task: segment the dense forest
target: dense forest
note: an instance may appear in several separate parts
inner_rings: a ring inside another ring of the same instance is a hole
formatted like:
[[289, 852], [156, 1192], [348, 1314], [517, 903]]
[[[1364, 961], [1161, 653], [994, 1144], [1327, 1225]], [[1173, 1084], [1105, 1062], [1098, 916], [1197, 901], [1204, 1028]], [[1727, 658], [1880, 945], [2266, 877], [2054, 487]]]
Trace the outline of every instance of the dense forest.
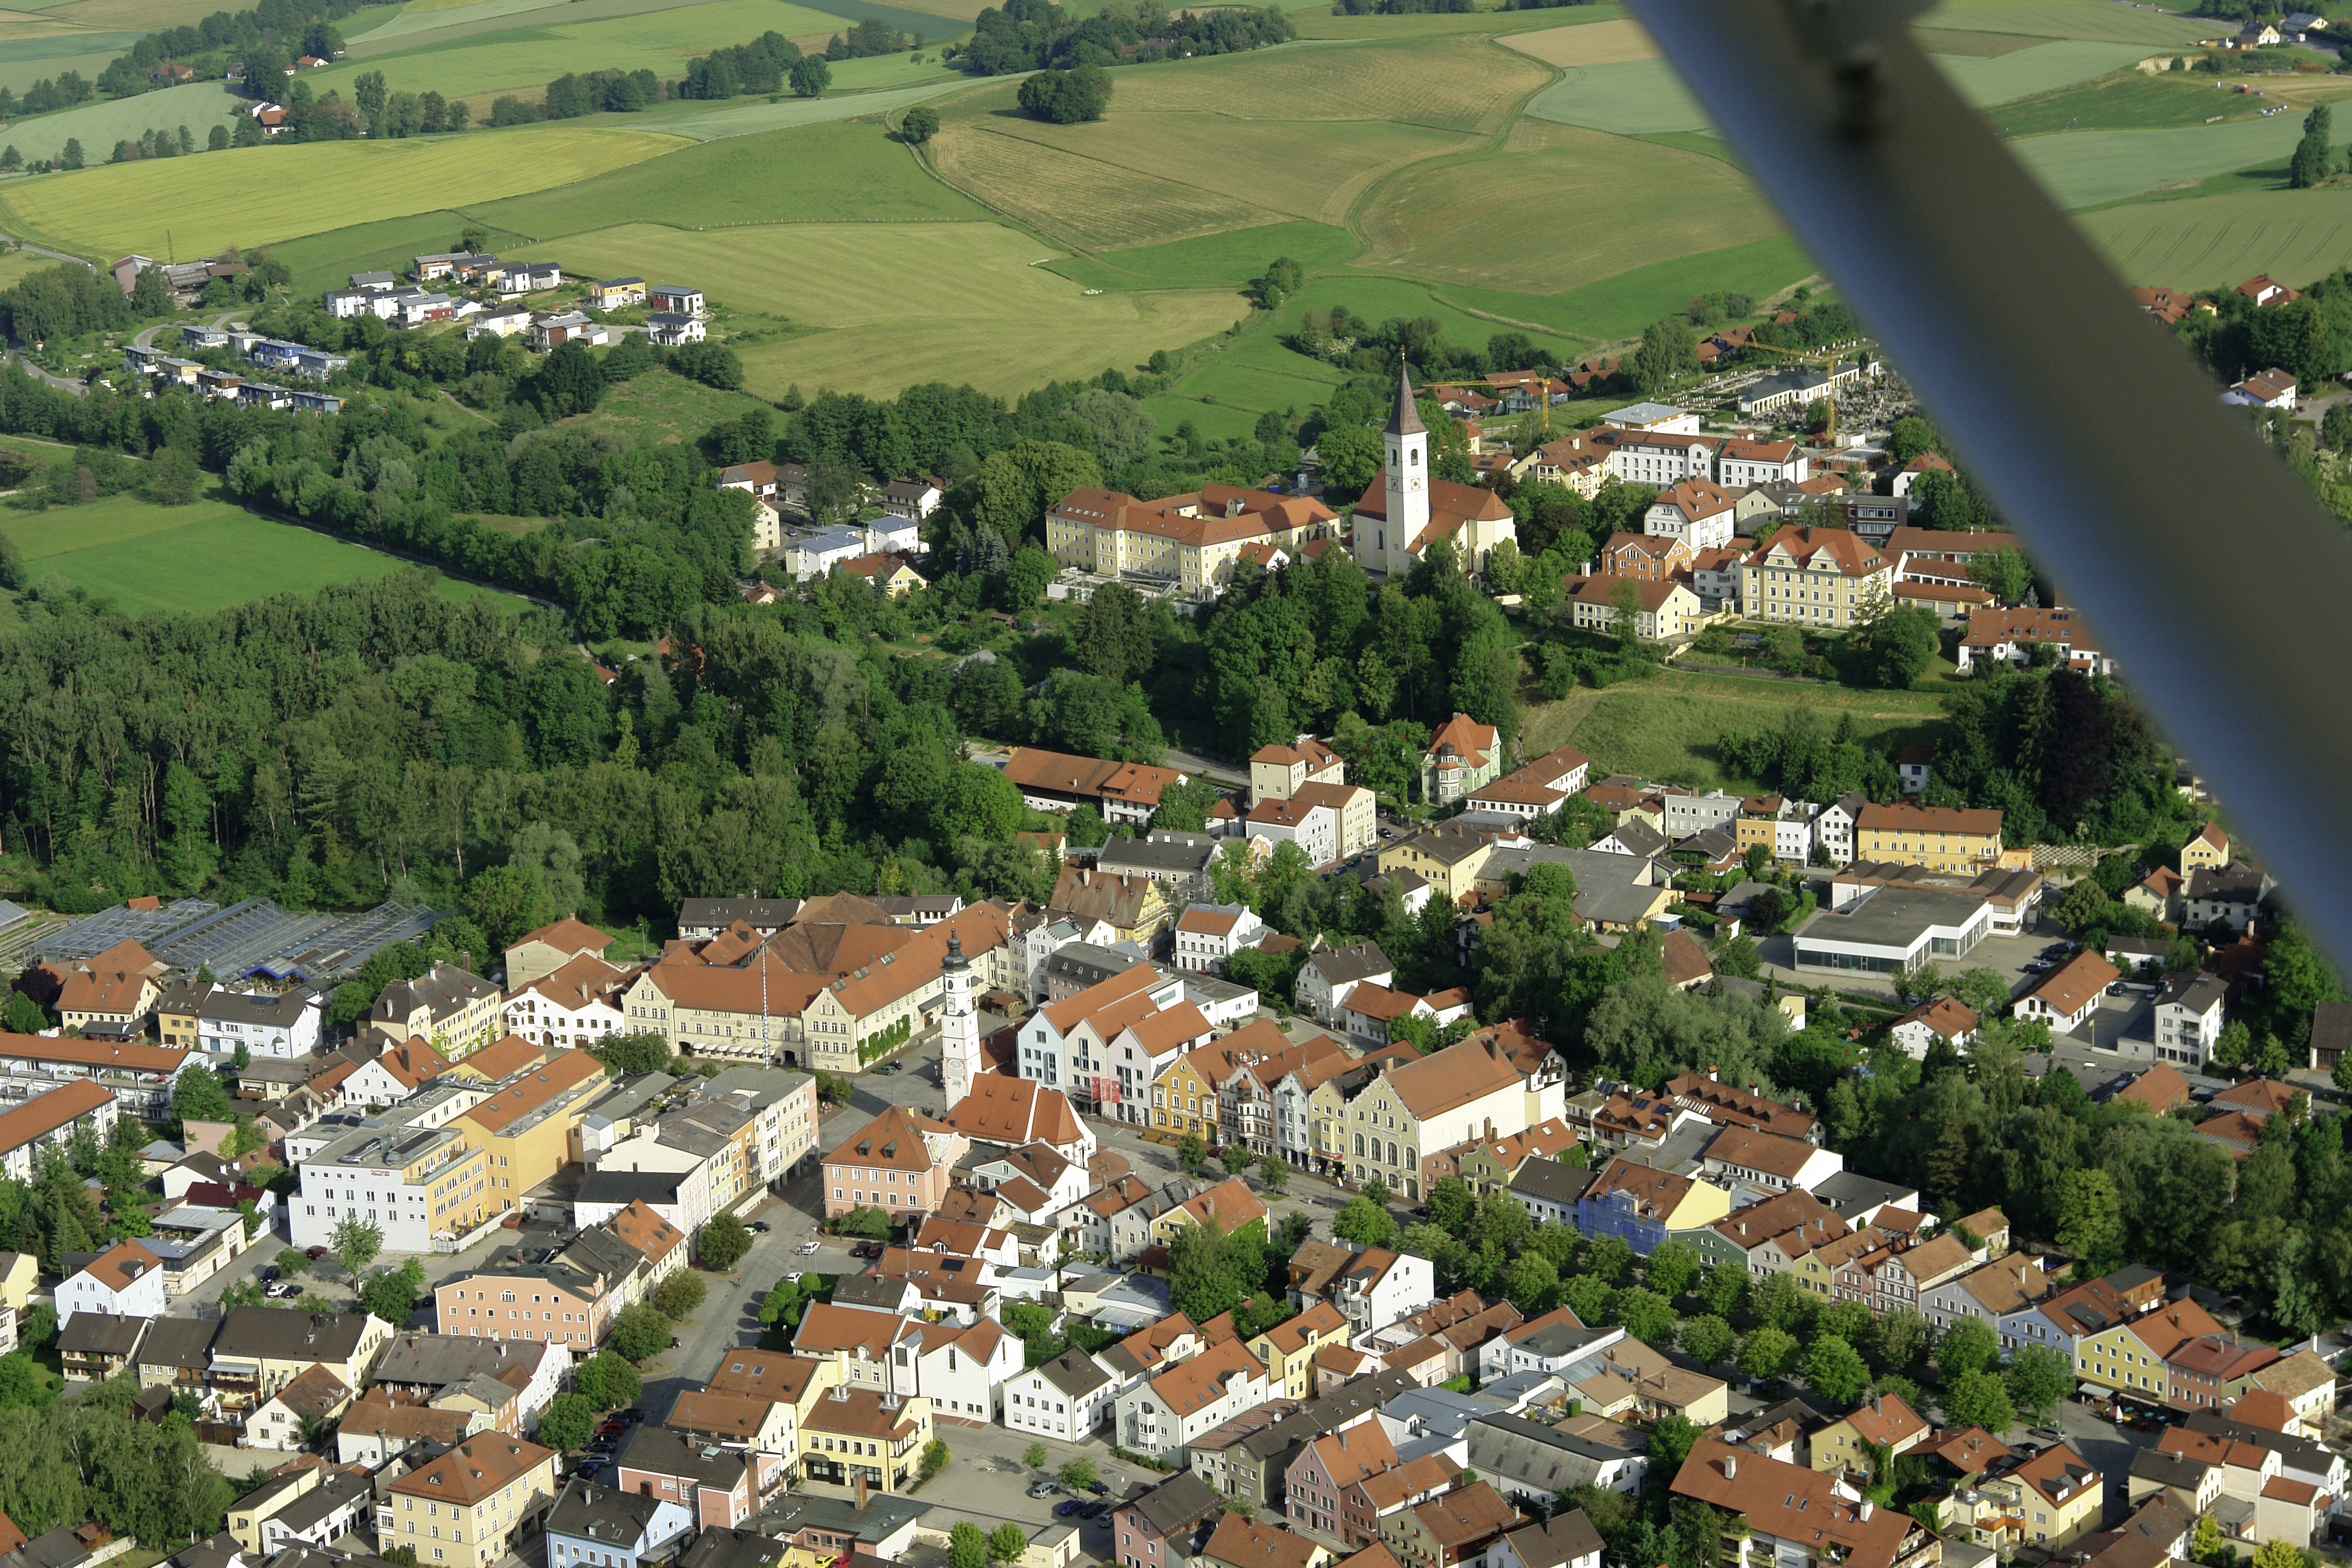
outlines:
[[1002, 7], [983, 7], [975, 20], [975, 37], [961, 46], [950, 46], [942, 57], [960, 60], [973, 74], [987, 76], [1024, 73], [1050, 67], [1111, 66], [1245, 51], [1296, 38], [1296, 26], [1279, 5], [1186, 11], [1171, 16], [1160, 0], [1116, 0], [1083, 17], [1048, 0], [1007, 0]]

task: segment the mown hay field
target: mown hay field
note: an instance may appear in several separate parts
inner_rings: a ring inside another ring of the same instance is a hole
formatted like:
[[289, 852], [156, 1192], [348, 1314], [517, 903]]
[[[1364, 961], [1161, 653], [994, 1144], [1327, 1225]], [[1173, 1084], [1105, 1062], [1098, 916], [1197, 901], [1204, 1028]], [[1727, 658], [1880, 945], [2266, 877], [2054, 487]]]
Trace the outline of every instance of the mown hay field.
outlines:
[[896, 75], [910, 85], [835, 93], [810, 100], [787, 95], [773, 102], [755, 97], [722, 102], [714, 107], [648, 119], [649, 126], [699, 141], [711, 141], [854, 119], [876, 121], [912, 104], [937, 99], [969, 87], [970, 78], [929, 65], [910, 68], [903, 55], [838, 63], [834, 68], [836, 85], [862, 79], [880, 83]]
[[2302, 287], [2340, 268], [2352, 254], [2352, 189], [2246, 192], [2125, 205], [2084, 215], [2078, 220], [2129, 284], [2190, 289], [2228, 285], [2262, 271], [2291, 287]]
[[[1514, 127], [1501, 150], [1415, 166], [1381, 184], [1358, 217], [1369, 248], [1358, 264], [1477, 287], [1552, 294], [1665, 258], [1711, 251], [1768, 237], [1780, 227], [1764, 199], [1728, 163], [1680, 150], [1612, 138], [1591, 130], [1527, 119]], [[1545, 210], [1573, 216], [1572, 223], [1533, 223], [1527, 215]]]
[[2189, 185], [2210, 177], [2273, 160], [2283, 163], [2302, 134], [2299, 117], [2283, 112], [2267, 118], [2175, 129], [2090, 131], [2019, 139], [2010, 146], [2063, 207], [2086, 207], [2172, 186]]
[[[111, 258], [133, 250], [152, 254], [167, 241], [181, 255], [207, 255], [234, 245], [248, 247], [363, 222], [518, 195], [596, 175], [687, 145], [678, 138], [631, 130], [555, 125], [519, 131], [413, 140], [268, 146], [207, 154], [202, 166], [175, 160], [136, 163], [28, 179], [0, 190], [0, 210], [20, 226], [8, 229], [68, 249]], [[201, 166], [204, 199], [190, 201], [188, 182]]]
[[[258, 517], [215, 497], [182, 508], [159, 507], [126, 493], [85, 505], [8, 519], [0, 527], [26, 558], [36, 580], [56, 573], [69, 584], [111, 598], [127, 612], [202, 613], [283, 593], [308, 594], [327, 585], [425, 568], [344, 542]], [[511, 605], [511, 597], [434, 572], [445, 598], [493, 597]]]
[[1388, 121], [1484, 134], [1498, 129], [1520, 98], [1545, 82], [1542, 67], [1479, 37], [1450, 37], [1398, 45], [1313, 44], [1139, 68], [1118, 73], [1113, 115], [1162, 111], [1228, 115], [1246, 121]]
[[242, 101], [215, 83], [191, 83], [120, 100], [97, 100], [70, 110], [19, 120], [0, 134], [0, 142], [16, 146], [27, 162], [60, 154], [69, 138], [80, 140], [87, 158], [94, 163], [106, 159], [119, 141], [135, 141], [151, 129], [172, 132], [187, 125], [199, 150], [205, 148], [211, 127], [233, 123]]
[[2092, 80], [2147, 57], [2146, 47], [2127, 43], [2073, 40], [2054, 40], [2026, 49], [1989, 57], [1955, 56], [1939, 58], [1937, 63], [1969, 101], [1979, 106], [1999, 104]]
[[1526, 106], [1526, 113], [1538, 118], [1630, 136], [1663, 132], [1700, 130], [1710, 124], [1705, 113], [1664, 59], [1654, 58], [1569, 68], [1566, 77], [1536, 95]]
[[1052, 378], [1137, 365], [1155, 349], [1178, 347], [1227, 328], [1248, 312], [1244, 300], [1214, 291], [1089, 295], [1037, 262], [1053, 259], [1034, 240], [995, 223], [918, 225], [805, 225], [694, 232], [635, 224], [571, 237], [525, 251], [589, 273], [691, 277], [719, 308], [770, 313], [795, 324], [833, 330], [742, 345], [748, 390], [772, 397], [793, 384], [884, 394], [933, 376], [999, 392], [1021, 391]]
[[824, 124], [709, 142], [557, 189], [471, 206], [467, 216], [515, 234], [543, 239], [633, 222], [672, 224], [686, 228], [755, 222], [959, 220], [988, 217], [981, 205], [934, 178], [877, 121]]
[[1549, 27], [1538, 31], [1511, 35], [1501, 40], [1510, 47], [1556, 68], [1612, 64], [1658, 57], [1657, 46], [1640, 23], [1628, 17], [1594, 24]]
[[1322, 224], [1343, 224], [1359, 195], [1381, 177], [1423, 161], [1468, 151], [1477, 143], [1465, 135], [1396, 122], [1245, 121], [1207, 113], [1120, 113], [1095, 124], [1062, 126], [1021, 118], [992, 117], [981, 127], [990, 133], [1050, 147], [1064, 153]]
[[317, 71], [309, 79], [319, 94], [339, 89], [348, 99], [362, 71], [382, 71], [389, 90], [439, 91], [447, 99], [541, 87], [558, 75], [610, 68], [651, 69], [667, 78], [679, 75], [689, 59], [720, 47], [740, 44], [771, 29], [789, 36], [824, 35], [841, 30], [843, 22], [824, 13], [775, 0], [703, 0], [698, 4], [593, 21], [556, 20], [442, 42], [426, 40], [415, 49], [369, 55]]
[[[93, 79], [122, 51], [121, 47], [102, 47], [21, 58], [0, 58], [0, 84], [20, 93], [43, 78], [53, 79], [67, 71], [78, 72], [86, 79]], [[68, 42], [78, 44], [91, 35], [77, 32], [57, 38], [29, 40], [37, 43]]]
[[2214, 32], [2216, 25], [2188, 20], [2109, 0], [1950, 0], [1922, 17], [1923, 27], [2165, 46], [2189, 43]]
[[930, 161], [944, 178], [1018, 221], [1082, 249], [1109, 249], [1159, 243], [1275, 223], [1285, 216], [1273, 209], [1062, 151], [967, 120], [950, 123], [929, 146]]
[[2217, 115], [2231, 121], [2257, 117], [2271, 102], [2227, 90], [2225, 84], [2206, 74], [2159, 73], [2153, 76], [2127, 68], [2102, 79], [2004, 100], [1987, 111], [1987, 119], [2001, 134], [2017, 137], [2101, 129], [2153, 129], [2200, 125]]

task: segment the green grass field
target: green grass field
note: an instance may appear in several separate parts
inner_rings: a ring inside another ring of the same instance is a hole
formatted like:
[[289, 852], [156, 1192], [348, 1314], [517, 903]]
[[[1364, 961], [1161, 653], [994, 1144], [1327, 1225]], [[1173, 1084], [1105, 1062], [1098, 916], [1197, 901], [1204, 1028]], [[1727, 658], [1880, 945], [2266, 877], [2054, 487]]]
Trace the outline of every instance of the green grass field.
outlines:
[[1951, 0], [1927, 14], [1921, 25], [1929, 28], [2164, 46], [2187, 43], [2219, 31], [2217, 23], [2191, 21], [2105, 0]]
[[2147, 49], [2136, 44], [2061, 40], [1993, 57], [1958, 55], [1937, 58], [1937, 62], [1969, 101], [1978, 105], [2004, 104], [2030, 95], [2046, 94], [2108, 74], [2147, 57]]
[[836, 32], [842, 25], [835, 17], [780, 0], [702, 0], [697, 4], [593, 21], [559, 20], [555, 12], [544, 23], [445, 40], [426, 34], [416, 47], [350, 58], [309, 76], [317, 93], [337, 90], [350, 98], [353, 79], [362, 71], [382, 71], [390, 90], [438, 90], [450, 99], [537, 88], [562, 73], [604, 68], [651, 68], [663, 77], [677, 76], [691, 58], [756, 37], [767, 30], [802, 37]]
[[[765, 399], [744, 393], [724, 392], [664, 371], [654, 371], [637, 374], [612, 388], [594, 412], [561, 422], [562, 426], [612, 432], [631, 440], [694, 442], [717, 423], [740, 417], [752, 408], [771, 406]], [[507, 531], [530, 531], [530, 527], [499, 525]], [[545, 520], [523, 520], [536, 527]]]
[[2074, 131], [2158, 129], [2197, 126], [2218, 115], [2231, 121], [2258, 117], [2266, 101], [2225, 90], [2210, 75], [2180, 73], [2147, 74], [2127, 68], [2095, 80], [2006, 100], [1988, 111], [1987, 120], [2004, 136], [2021, 137]]
[[0, 289], [5, 289], [30, 273], [60, 265], [55, 258], [33, 251], [18, 249], [0, 256]]
[[[855, 93], [840, 92], [815, 99], [785, 97], [772, 103], [761, 99], [745, 99], [660, 120], [654, 126], [663, 132], [705, 142], [853, 119], [878, 120], [913, 104], [937, 99], [969, 86], [971, 79], [949, 72], [907, 86]], [[886, 69], [898, 69], [905, 57], [886, 57], [866, 61], [845, 62], [835, 69], [837, 81], [857, 68], [875, 67], [877, 75]]]
[[1529, 58], [1479, 37], [1451, 37], [1385, 44], [1294, 46], [1132, 68], [1118, 75], [1115, 118], [1139, 112], [1213, 114], [1253, 121], [1382, 121], [1479, 133], [1499, 130], [1517, 99], [1546, 82], [1546, 69]]
[[[324, 585], [424, 568], [307, 530], [259, 518], [215, 496], [189, 507], [165, 509], [125, 494], [84, 506], [0, 518], [0, 529], [18, 547], [36, 580], [55, 573], [73, 586], [105, 595], [127, 611], [205, 612], [282, 593], [310, 593]], [[489, 597], [513, 604], [512, 597], [436, 573], [443, 595], [455, 598]]]
[[1122, 289], [1226, 286], [1238, 288], [1262, 273], [1267, 261], [1286, 256], [1311, 273], [1346, 262], [1361, 248], [1357, 239], [1343, 227], [1310, 222], [1290, 222], [1168, 244], [1109, 251], [1056, 261], [1052, 268], [1090, 289]]
[[[1712, 251], [1768, 237], [1780, 231], [1780, 223], [1752, 185], [1727, 162], [1572, 126], [1523, 119], [1498, 149], [1418, 164], [1380, 184], [1357, 216], [1369, 249], [1359, 264], [1457, 284], [1547, 295], [1596, 281], [1661, 258]], [[1577, 217], [1572, 225], [1531, 224], [1527, 215], [1548, 205]]]
[[1204, 290], [1087, 296], [1077, 285], [1043, 267], [1037, 242], [994, 223], [807, 226], [690, 232], [648, 225], [625, 226], [570, 237], [525, 251], [604, 277], [631, 273], [693, 278], [717, 305], [770, 313], [798, 325], [829, 329], [742, 347], [749, 390], [772, 397], [793, 383], [877, 394], [938, 376], [1002, 393], [1025, 390], [1049, 379], [1137, 364], [1155, 349], [1178, 347], [1222, 331], [1247, 313], [1247, 304], [1229, 295]]
[[[292, 269], [292, 288], [298, 295], [346, 287], [349, 273], [390, 269], [405, 273], [415, 255], [458, 249], [458, 237], [473, 219], [454, 211], [438, 211], [358, 225], [269, 245], [269, 253]], [[490, 244], [493, 249], [526, 243], [525, 237], [491, 226]]]
[[1811, 708], [1824, 734], [1850, 712], [1864, 742], [1932, 743], [1943, 730], [1939, 706], [1932, 696], [1867, 691], [1664, 671], [1651, 680], [1622, 683], [1602, 690], [1580, 689], [1560, 701], [1535, 701], [1526, 710], [1522, 742], [1530, 753], [1571, 742], [1592, 758], [1595, 776], [1620, 772], [1702, 790], [1717, 786], [1748, 791], [1760, 783], [1724, 771], [1716, 754], [1717, 742], [1727, 733], [1780, 728], [1791, 706]]
[[1563, 79], [1534, 96], [1525, 111], [1538, 118], [1629, 136], [1653, 132], [1702, 130], [1710, 122], [1665, 60], [1655, 58], [1569, 68]]
[[90, 162], [103, 161], [120, 140], [134, 141], [150, 130], [175, 131], [181, 125], [188, 126], [199, 150], [205, 149], [212, 126], [232, 124], [244, 102], [215, 83], [192, 83], [119, 100], [93, 101], [70, 110], [28, 118], [11, 124], [0, 136], [29, 161], [54, 157], [62, 152], [68, 139], [79, 139]]
[[205, 154], [202, 200], [190, 200], [188, 183], [198, 166], [175, 160], [148, 162], [28, 179], [0, 191], [0, 209], [16, 225], [8, 231], [108, 258], [133, 249], [152, 254], [167, 242], [181, 255], [204, 255], [235, 245], [252, 247], [355, 224], [541, 190], [602, 174], [686, 145], [680, 139], [644, 132], [556, 125], [448, 138], [270, 146]]
[[2177, 184], [2191, 184], [2211, 176], [2273, 160], [2283, 162], [2301, 135], [2300, 118], [2288, 112], [2267, 118], [2178, 129], [2091, 131], [2020, 139], [2011, 148], [2063, 207], [2085, 207]]
[[1334, 16], [1324, 6], [1295, 13], [1293, 20], [1302, 37], [1313, 39], [1381, 40], [1487, 35], [1618, 20], [1630, 15], [1625, 5], [1606, 0], [1601, 4], [1529, 12], [1424, 13], [1390, 16], [1378, 15]]
[[1599, 342], [1637, 337], [1648, 323], [1678, 310], [1692, 297], [1719, 289], [1748, 293], [1760, 300], [1814, 274], [1814, 264], [1790, 236], [1778, 234], [1739, 245], [1684, 255], [1638, 267], [1542, 299], [1455, 285], [1444, 288], [1442, 294], [1472, 309], [1550, 324], [1560, 332]]
[[714, 226], [749, 223], [825, 221], [940, 221], [987, 218], [986, 210], [930, 175], [879, 124], [835, 122], [707, 142], [557, 189], [467, 207], [469, 217], [540, 240], [632, 222]]
[[2352, 254], [2352, 189], [2329, 188], [2313, 191], [2253, 191], [2118, 206], [2080, 216], [2081, 225], [2130, 284], [2196, 289], [2233, 283], [2261, 271], [2294, 288], [2338, 269]]

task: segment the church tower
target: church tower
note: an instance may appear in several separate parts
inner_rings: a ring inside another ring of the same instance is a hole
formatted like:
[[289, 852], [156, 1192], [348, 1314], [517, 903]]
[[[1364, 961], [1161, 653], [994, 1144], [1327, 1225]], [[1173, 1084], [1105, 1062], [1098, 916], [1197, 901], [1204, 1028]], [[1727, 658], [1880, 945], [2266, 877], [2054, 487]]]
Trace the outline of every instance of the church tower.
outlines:
[[971, 965], [961, 946], [960, 937], [951, 932], [941, 971], [943, 995], [941, 1030], [942, 1086], [950, 1112], [970, 1092], [980, 1069], [980, 1048], [977, 1018], [971, 992]]
[[1386, 482], [1386, 529], [1381, 566], [1392, 576], [1409, 571], [1414, 563], [1409, 548], [1421, 536], [1430, 522], [1429, 475], [1426, 428], [1418, 412], [1407, 368], [1401, 356], [1399, 386], [1394, 409], [1383, 434]]

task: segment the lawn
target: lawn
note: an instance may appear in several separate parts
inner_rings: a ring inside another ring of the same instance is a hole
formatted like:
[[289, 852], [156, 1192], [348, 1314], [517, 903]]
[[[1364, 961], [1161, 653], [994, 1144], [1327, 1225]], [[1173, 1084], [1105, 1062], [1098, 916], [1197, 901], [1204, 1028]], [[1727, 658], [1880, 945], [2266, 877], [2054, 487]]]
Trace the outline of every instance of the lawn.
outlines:
[[1536, 95], [1526, 106], [1527, 113], [1542, 119], [1632, 136], [1649, 132], [1701, 130], [1710, 124], [1705, 113], [1664, 59], [1649, 58], [1569, 68], [1563, 79]]
[[145, 162], [29, 179], [0, 190], [0, 211], [16, 224], [8, 231], [109, 258], [135, 250], [152, 254], [168, 244], [181, 255], [210, 255], [233, 245], [252, 247], [363, 222], [545, 189], [607, 172], [686, 145], [680, 139], [637, 131], [556, 125], [452, 137], [269, 146], [205, 154], [203, 201], [186, 198], [192, 171], [174, 161]]
[[2191, 184], [2211, 176], [2275, 159], [2283, 162], [2302, 133], [2299, 117], [2284, 112], [2269, 118], [2175, 129], [2091, 131], [2020, 139], [2011, 148], [2063, 207], [2085, 207], [2176, 184]]
[[718, 305], [762, 311], [825, 330], [743, 347], [750, 391], [773, 397], [790, 384], [892, 395], [908, 384], [937, 378], [1009, 394], [1048, 380], [1138, 364], [1157, 348], [1176, 348], [1224, 330], [1246, 313], [1246, 304], [1228, 294], [1202, 291], [1093, 295], [1042, 266], [1037, 242], [998, 224], [898, 224], [884, 233], [856, 223], [692, 232], [636, 224], [572, 237], [526, 252], [600, 275], [686, 276], [694, 279]]
[[1620, 772], [1701, 790], [1717, 786], [1748, 792], [1761, 784], [1723, 771], [1716, 747], [1724, 734], [1780, 728], [1791, 708], [1809, 708], [1825, 736], [1850, 712], [1864, 742], [1933, 743], [1943, 725], [1933, 696], [1855, 690], [1833, 687], [1663, 671], [1651, 680], [1626, 682], [1601, 690], [1580, 689], [1560, 701], [1536, 701], [1527, 709], [1522, 742], [1528, 754], [1570, 742], [1592, 758], [1595, 777]]
[[2216, 23], [2189, 20], [2109, 0], [1952, 0], [1929, 13], [1923, 25], [1931, 28], [2164, 46], [2189, 43], [2219, 31]]
[[29, 273], [62, 265], [51, 257], [29, 250], [18, 249], [0, 254], [0, 289], [5, 289], [16, 283]]
[[842, 29], [839, 18], [780, 0], [702, 0], [697, 4], [595, 20], [557, 20], [446, 39], [425, 34], [414, 48], [370, 52], [306, 77], [320, 95], [335, 89], [349, 97], [361, 71], [381, 71], [390, 90], [438, 90], [450, 99], [541, 87], [562, 73], [605, 68], [650, 68], [665, 78], [678, 76], [691, 58], [747, 41], [771, 30], [795, 37], [822, 36]]
[[1988, 111], [1987, 119], [2004, 135], [2020, 137], [2063, 132], [2112, 129], [2161, 129], [2200, 125], [2216, 115], [2233, 121], [2257, 117], [2267, 101], [2221, 89], [2214, 79], [2200, 73], [2145, 73], [2127, 68], [2098, 80], [2017, 98]]
[[2079, 222], [2129, 284], [2197, 289], [2228, 284], [2264, 271], [2291, 287], [2303, 286], [2338, 268], [2352, 251], [2352, 188], [2334, 187], [2313, 191], [2251, 191], [2119, 206], [2080, 216]]
[[[25, 556], [36, 581], [55, 573], [75, 586], [110, 597], [125, 611], [206, 612], [281, 593], [310, 593], [324, 585], [424, 568], [339, 540], [258, 517], [215, 497], [187, 507], [165, 509], [124, 494], [85, 506], [0, 518], [0, 527]], [[436, 574], [445, 597], [489, 597], [513, 604], [511, 597]]]
[[[1526, 118], [1514, 126], [1500, 149], [1420, 163], [1379, 184], [1358, 216], [1369, 249], [1358, 263], [1452, 283], [1545, 295], [1587, 284], [1667, 257], [1688, 256], [1768, 238], [1781, 230], [1776, 216], [1749, 182], [1727, 163], [1656, 144], [1628, 141], [1579, 127]], [[1529, 213], [1548, 209], [1576, 216], [1573, 224], [1530, 223]]]
[[[1978, 105], [2004, 104], [2032, 95], [2046, 94], [2106, 75], [2146, 57], [2146, 47], [2135, 44], [2070, 40], [2062, 40], [1994, 57], [1959, 55], [1939, 58], [1937, 62], [1969, 101]], [[2134, 70], [2128, 74], [2140, 80], [2151, 80]]]
[[547, 238], [634, 222], [709, 226], [750, 223], [985, 219], [986, 210], [930, 175], [879, 124], [834, 122], [709, 142], [557, 189], [467, 208], [474, 219], [521, 235]]
[[108, 158], [118, 142], [136, 140], [151, 130], [175, 131], [184, 124], [190, 131], [199, 150], [205, 148], [212, 126], [232, 124], [245, 100], [227, 93], [218, 81], [165, 89], [121, 100], [100, 100], [68, 110], [21, 120], [10, 125], [4, 136], [28, 162], [59, 155], [68, 139], [79, 139], [93, 163]]
[[1241, 287], [1263, 272], [1266, 261], [1287, 256], [1310, 274], [1343, 263], [1361, 249], [1359, 241], [1344, 228], [1318, 223], [1295, 221], [1162, 245], [1117, 250], [1057, 261], [1053, 268], [1087, 287], [1121, 289], [1180, 287]]

